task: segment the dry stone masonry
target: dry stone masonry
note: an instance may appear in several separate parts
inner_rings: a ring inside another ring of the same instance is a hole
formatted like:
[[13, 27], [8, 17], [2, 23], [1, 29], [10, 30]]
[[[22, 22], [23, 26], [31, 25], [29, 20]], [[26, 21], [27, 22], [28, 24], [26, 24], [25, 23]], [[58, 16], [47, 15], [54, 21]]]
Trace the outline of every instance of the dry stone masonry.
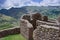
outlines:
[[[60, 35], [60, 31], [59, 27], [55, 26], [53, 22], [53, 26], [51, 23], [41, 22], [39, 20], [37, 28], [34, 30], [33, 35], [34, 40], [38, 40], [36, 39], [41, 40], [60, 40], [60, 36], [58, 35]], [[40, 23], [40, 24], [39, 25], [39, 23]]]
[[47, 26], [41, 26], [43, 25], [40, 26], [36, 29], [34, 30], [33, 35], [34, 40], [60, 40], [60, 36], [59, 35], [60, 33], [58, 28], [50, 28], [53, 27], [52, 25], [51, 27], [46, 25]]
[[20, 34], [20, 28], [18, 27], [12, 27], [14, 28], [3, 29], [5, 30], [0, 30], [0, 38], [4, 37], [8, 35]]
[[20, 22], [20, 30], [22, 35], [28, 40], [32, 40], [33, 38], [33, 28], [32, 24], [30, 24], [27, 20], [23, 19], [21, 19]]
[[[32, 16], [30, 19], [30, 15], [24, 15], [20, 20], [20, 31], [23, 36], [28, 40], [60, 40], [60, 25], [57, 25], [56, 20], [52, 20], [48, 19], [48, 17], [47, 16], [43, 16], [39, 13], [35, 13], [37, 14], [31, 14]], [[32, 21], [31, 19], [32, 17]]]

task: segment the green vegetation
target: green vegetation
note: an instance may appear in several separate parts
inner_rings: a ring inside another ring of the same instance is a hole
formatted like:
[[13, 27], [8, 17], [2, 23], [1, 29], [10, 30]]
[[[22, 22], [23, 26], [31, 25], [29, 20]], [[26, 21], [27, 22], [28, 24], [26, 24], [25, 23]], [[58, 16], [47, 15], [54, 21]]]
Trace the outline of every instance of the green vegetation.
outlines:
[[26, 40], [21, 34], [17, 34], [15, 35], [10, 35], [6, 37], [0, 39], [1, 40]]
[[45, 6], [40, 7], [38, 6], [28, 6], [25, 8], [29, 11], [28, 12], [32, 11], [34, 13], [35, 12], [39, 12], [41, 14], [48, 16], [49, 18], [56, 19], [59, 15], [60, 17], [60, 6], [47, 6], [49, 7]]
[[[20, 24], [19, 21], [16, 21], [18, 20], [12, 17], [8, 16], [7, 16], [3, 14], [0, 14], [0, 30], [1, 30], [14, 27], [18, 26]], [[18, 34], [14, 35], [9, 35], [5, 37], [1, 38], [0, 39], [1, 40], [26, 40], [21, 34]]]
[[0, 30], [1, 30], [13, 27], [13, 25], [7, 22], [0, 24]]
[[16, 26], [18, 25], [16, 24], [18, 24], [16, 19], [12, 17], [1, 14], [0, 15], [0, 30], [6, 29], [9, 28]]

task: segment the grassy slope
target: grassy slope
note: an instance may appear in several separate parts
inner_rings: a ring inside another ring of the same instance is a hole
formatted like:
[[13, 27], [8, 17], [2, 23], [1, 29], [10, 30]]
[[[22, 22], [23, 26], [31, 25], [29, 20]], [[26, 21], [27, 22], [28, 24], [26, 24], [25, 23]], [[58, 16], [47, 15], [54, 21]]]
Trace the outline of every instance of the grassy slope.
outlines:
[[1, 14], [0, 15], [0, 30], [1, 30], [9, 28], [16, 26], [17, 22], [16, 24], [16, 19], [15, 19], [12, 17]]
[[10, 35], [6, 37], [0, 39], [3, 40], [26, 40], [21, 34], [18, 34], [14, 35]]

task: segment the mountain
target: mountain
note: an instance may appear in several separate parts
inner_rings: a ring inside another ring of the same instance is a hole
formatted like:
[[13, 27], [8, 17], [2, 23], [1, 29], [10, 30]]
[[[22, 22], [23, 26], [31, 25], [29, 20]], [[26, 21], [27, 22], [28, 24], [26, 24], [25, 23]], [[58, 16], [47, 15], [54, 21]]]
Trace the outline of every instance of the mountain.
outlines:
[[9, 16], [3, 15], [5, 14], [0, 14], [0, 23], [3, 22], [12, 22], [17, 19], [14, 18]]
[[48, 16], [52, 18], [53, 17], [58, 17], [56, 16], [60, 15], [60, 6], [40, 6], [42, 7], [38, 6], [23, 6], [25, 7], [17, 8], [12, 8], [8, 10], [4, 9], [0, 10], [0, 13], [13, 17], [17, 19], [21, 17], [21, 15], [31, 13], [38, 12], [44, 15]]
[[24, 9], [26, 8], [12, 8], [8, 10], [4, 9], [0, 10], [1, 15], [2, 14], [6, 14], [4, 15], [10, 16], [15, 18], [19, 18], [22, 14], [28, 12]]

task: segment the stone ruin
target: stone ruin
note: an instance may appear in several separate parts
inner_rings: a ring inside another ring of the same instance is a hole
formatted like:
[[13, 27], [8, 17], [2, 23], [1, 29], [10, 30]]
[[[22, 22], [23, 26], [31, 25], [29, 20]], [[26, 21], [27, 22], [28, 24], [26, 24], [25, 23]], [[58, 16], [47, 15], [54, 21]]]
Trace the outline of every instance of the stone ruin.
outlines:
[[37, 27], [33, 32], [33, 36], [34, 40], [38, 40], [36, 39], [41, 40], [60, 40], [60, 30], [58, 25], [55, 24], [57, 23], [52, 23], [41, 21], [37, 21], [38, 25]]
[[[59, 24], [58, 26], [55, 19], [55, 21], [53, 20], [48, 19], [48, 17], [46, 16], [42, 16], [41, 14], [37, 13], [35, 14], [31, 14], [32, 16], [30, 19], [30, 15], [24, 15], [20, 20], [20, 33], [28, 40], [60, 40], [60, 33]], [[31, 19], [32, 17], [32, 21]]]

